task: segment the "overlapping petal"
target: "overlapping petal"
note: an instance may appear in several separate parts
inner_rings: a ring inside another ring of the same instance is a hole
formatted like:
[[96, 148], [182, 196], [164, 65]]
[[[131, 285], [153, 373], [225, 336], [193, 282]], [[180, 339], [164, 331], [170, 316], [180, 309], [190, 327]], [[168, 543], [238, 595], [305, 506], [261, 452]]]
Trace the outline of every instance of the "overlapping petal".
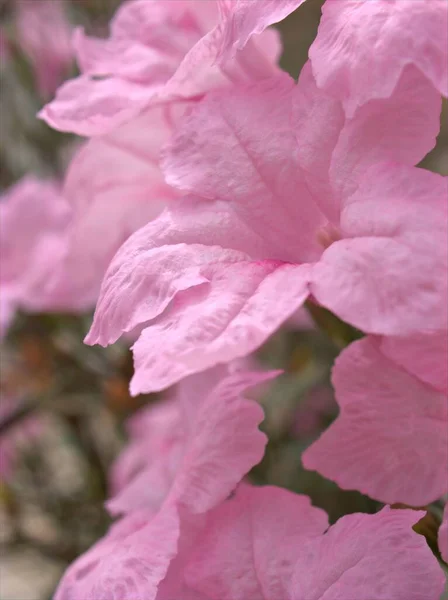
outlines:
[[[432, 345], [423, 338], [421, 347], [417, 339], [403, 339], [400, 343], [383, 341], [368, 337], [351, 345], [337, 360], [333, 372], [333, 381], [337, 400], [341, 410], [340, 416], [303, 455], [305, 468], [316, 470], [344, 488], [357, 489], [370, 496], [388, 503], [400, 502], [416, 506], [422, 506], [437, 499], [447, 492], [448, 448], [448, 410], [446, 392], [435, 388], [413, 372], [402, 369], [404, 364], [411, 367], [415, 357], [421, 356], [428, 366], [429, 360], [425, 350]], [[431, 353], [431, 368], [425, 369], [423, 362], [420, 368], [425, 370], [425, 375], [444, 367], [443, 355]], [[390, 356], [393, 347], [393, 361], [382, 352], [384, 346]]]
[[419, 332], [436, 333], [447, 329], [447, 284], [446, 273], [448, 260], [447, 243], [447, 178], [421, 169], [390, 164], [384, 164], [370, 168], [362, 179], [356, 192], [345, 201], [340, 220], [341, 240], [330, 245], [312, 271], [311, 291], [318, 301], [343, 319], [366, 332], [388, 335], [411, 335]]
[[398, 0], [328, 0], [324, 5], [318, 35], [309, 52], [318, 85], [328, 91], [342, 102], [348, 116], [352, 118], [357, 108], [374, 98], [390, 98], [404, 69], [409, 65], [415, 65], [419, 70], [442, 95], [448, 95], [448, 6], [445, 0], [418, 1], [409, 3]]
[[158, 163], [160, 148], [170, 135], [173, 124], [168, 106], [163, 109], [154, 109], [118, 128], [113, 133], [88, 141], [76, 155], [70, 166], [65, 179], [64, 193], [73, 210], [67, 238], [68, 249], [66, 258], [61, 267], [61, 271], [68, 270], [77, 281], [78, 293], [84, 296], [87, 305], [93, 306], [98, 296], [102, 278], [114, 254], [125, 240], [136, 230], [150, 221], [160, 213], [168, 202], [176, 196], [175, 192], [165, 184]]
[[269, 26], [284, 19], [304, 2], [304, 0], [259, 0], [255, 2], [251, 0], [221, 0], [219, 2], [224, 24], [224, 29], [220, 55], [220, 60], [225, 60], [246, 46], [252, 36], [263, 33]]
[[[252, 373], [242, 372], [226, 373], [220, 370], [205, 375], [205, 380], [195, 379], [205, 394], [187, 400], [192, 408], [197, 400], [194, 418], [186, 428], [187, 435], [169, 494], [154, 516], [154, 506], [126, 506], [130, 513], [111, 529], [108, 535], [71, 566], [63, 578], [56, 595], [56, 600], [74, 600], [80, 597], [90, 600], [117, 600], [130, 597], [140, 600], [153, 600], [172, 562], [188, 540], [201, 531], [205, 522], [203, 515], [214, 508], [227, 498], [249, 469], [262, 458], [267, 437], [257, 428], [263, 417], [263, 411], [256, 401], [244, 398], [246, 389], [274, 377], [276, 373]], [[193, 377], [181, 393], [190, 395], [195, 390], [195, 381]], [[146, 485], [158, 483], [147, 479]]]
[[404, 600], [439, 599], [444, 586], [444, 575], [433, 555], [429, 550], [424, 537], [413, 532], [412, 527], [425, 513], [421, 511], [405, 510], [394, 510], [386, 507], [374, 515], [356, 514], [344, 516], [324, 534], [298, 546], [296, 556], [297, 562], [290, 595], [290, 600], [341, 600], [351, 598], [359, 600], [385, 599]]
[[126, 517], [100, 541], [71, 565], [62, 578], [55, 595], [55, 600], [121, 600], [128, 597], [137, 600], [154, 600], [157, 594], [158, 586], [165, 576], [171, 561], [176, 554], [179, 531], [179, 517], [174, 505], [160, 513], [157, 518], [151, 519], [151, 515], [142, 510]]
[[265, 32], [257, 45], [250, 44], [240, 52], [238, 56], [218, 66], [217, 59], [223, 36], [223, 26], [219, 21], [216, 1], [200, 2], [196, 0], [176, 1], [176, 8], [162, 0], [135, 0], [124, 4], [111, 22], [111, 36], [106, 40], [90, 38], [78, 29], [73, 38], [82, 75], [64, 84], [55, 97], [38, 115], [54, 128], [88, 136], [102, 135], [138, 115], [150, 105], [162, 103], [172, 100], [196, 99], [215, 87], [225, 86], [234, 81], [267, 77], [275, 72], [280, 46], [276, 32]]
[[328, 526], [328, 518], [324, 511], [311, 505], [309, 498], [272, 486], [258, 488], [241, 484], [233, 497], [210, 513], [205, 530], [196, 542], [196, 546], [186, 568], [184, 576], [188, 588], [201, 592], [207, 599], [258, 600], [276, 600], [289, 597], [289, 588], [300, 546], [308, 544], [310, 539], [323, 533]]

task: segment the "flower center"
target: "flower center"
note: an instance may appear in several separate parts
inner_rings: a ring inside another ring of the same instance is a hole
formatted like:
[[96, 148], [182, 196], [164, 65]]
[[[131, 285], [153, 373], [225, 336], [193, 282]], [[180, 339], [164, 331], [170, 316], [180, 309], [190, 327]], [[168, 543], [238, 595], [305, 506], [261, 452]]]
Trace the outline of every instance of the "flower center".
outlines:
[[343, 239], [340, 232], [332, 223], [328, 223], [320, 228], [317, 232], [316, 236], [319, 243], [325, 249], [332, 245], [336, 241]]

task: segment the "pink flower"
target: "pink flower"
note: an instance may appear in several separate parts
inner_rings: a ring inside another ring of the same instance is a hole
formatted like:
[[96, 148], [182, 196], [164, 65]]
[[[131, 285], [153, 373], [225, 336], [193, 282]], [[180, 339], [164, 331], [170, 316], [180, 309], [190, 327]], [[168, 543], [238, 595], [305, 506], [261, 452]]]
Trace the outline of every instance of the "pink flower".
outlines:
[[[129, 600], [154, 600], [157, 590], [177, 552], [192, 540], [202, 528], [208, 512], [227, 498], [246, 473], [262, 458], [267, 437], [257, 429], [263, 418], [263, 411], [257, 403], [244, 397], [245, 390], [273, 377], [275, 373], [250, 373], [238, 372], [226, 375], [225, 370], [221, 369], [186, 379], [179, 390], [179, 401], [185, 435], [185, 440], [174, 478], [159, 511], [142, 497], [121, 496], [114, 499], [114, 512], [129, 512], [107, 536], [74, 563], [65, 574], [55, 596], [56, 600]], [[140, 472], [135, 479], [131, 479], [128, 489], [138, 494], [158, 482], [151, 478], [149, 469]], [[155, 458], [166, 465], [164, 455]], [[140, 477], [141, 483], [134, 486]]]
[[436, 500], [448, 491], [446, 474], [448, 470], [448, 424], [447, 387], [448, 341], [444, 332], [439, 335], [408, 338], [366, 338], [351, 345], [337, 360], [333, 372], [333, 383], [341, 412], [339, 417], [302, 456], [305, 468], [316, 470], [345, 489], [357, 489], [366, 494], [387, 503], [405, 503], [419, 507]]
[[64, 11], [64, 3], [58, 0], [40, 0], [36, 1], [24, 0], [16, 0], [17, 14], [17, 32], [19, 44], [29, 59], [33, 68], [38, 89], [41, 95], [46, 98], [52, 95], [65, 78], [74, 58], [74, 54], [71, 43], [71, 28]]
[[53, 180], [39, 180], [33, 177], [27, 177], [12, 187], [4, 194], [0, 204], [0, 280], [2, 300], [2, 323], [5, 328], [14, 313], [15, 309], [20, 308], [26, 311], [66, 310], [74, 300], [71, 296], [69, 288], [62, 285], [57, 291], [53, 290], [50, 281], [54, 271], [62, 260], [66, 247], [65, 231], [70, 218], [70, 209], [63, 197], [58, 183]]
[[54, 100], [41, 111], [40, 116], [54, 128], [89, 136], [106, 133], [145, 110], [150, 104], [173, 100], [197, 98], [209, 90], [230, 82], [269, 76], [275, 71], [275, 63], [279, 55], [280, 47], [277, 32], [265, 32], [262, 37], [239, 52], [235, 58], [218, 65], [217, 60], [224, 33], [223, 24], [219, 22], [219, 13], [216, 1], [186, 0], [178, 2], [136, 0], [123, 4], [112, 21], [110, 38], [106, 39], [89, 38], [79, 29], [73, 38], [81, 76], [63, 85]]
[[414, 64], [435, 88], [443, 95], [448, 96], [448, 3], [444, 0], [405, 2], [398, 0], [328, 0], [323, 7], [319, 33], [309, 52], [317, 84], [342, 101], [345, 110], [350, 118], [358, 108], [373, 98], [387, 98], [391, 96], [403, 72], [409, 64]]
[[[122, 333], [144, 325], [142, 334], [134, 346], [135, 375], [131, 385], [132, 394], [163, 389], [187, 375], [252, 352], [301, 306], [309, 295], [349, 323], [368, 332], [383, 334], [409, 334], [422, 330], [430, 332], [446, 328], [446, 179], [412, 167], [432, 148], [439, 126], [440, 97], [413, 66], [405, 70], [392, 98], [369, 102], [351, 120], [344, 117], [341, 105], [316, 87], [308, 64], [296, 85], [286, 76], [212, 92], [185, 118], [168, 149], [164, 164], [167, 182], [190, 195], [170, 206], [159, 218], [137, 232], [117, 253], [105, 277], [88, 343], [112, 344]], [[376, 164], [391, 159], [405, 164]]]

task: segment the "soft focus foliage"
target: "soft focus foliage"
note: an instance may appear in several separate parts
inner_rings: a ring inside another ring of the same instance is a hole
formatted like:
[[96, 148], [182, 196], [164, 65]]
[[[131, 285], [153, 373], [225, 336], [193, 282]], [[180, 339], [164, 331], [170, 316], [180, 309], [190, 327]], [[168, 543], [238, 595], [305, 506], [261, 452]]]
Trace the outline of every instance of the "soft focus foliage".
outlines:
[[1, 14], [2, 109], [8, 116], [0, 152], [5, 163], [0, 204], [0, 326], [3, 346], [0, 421], [0, 515], [7, 525], [6, 546], [19, 554], [25, 548], [57, 561], [60, 576], [54, 600], [441, 600], [448, 557], [447, 497], [448, 449], [448, 195], [441, 114], [448, 91], [448, 2], [439, 0], [131, 0], [102, 5], [98, 0], [9, 1]]

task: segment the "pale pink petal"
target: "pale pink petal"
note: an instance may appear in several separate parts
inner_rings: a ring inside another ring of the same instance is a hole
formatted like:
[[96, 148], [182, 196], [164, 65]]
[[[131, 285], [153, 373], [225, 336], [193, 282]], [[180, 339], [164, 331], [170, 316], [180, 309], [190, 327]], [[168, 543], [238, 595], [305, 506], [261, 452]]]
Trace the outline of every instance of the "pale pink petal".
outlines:
[[311, 291], [319, 302], [344, 320], [366, 332], [388, 335], [411, 335], [415, 333], [436, 333], [447, 329], [447, 284], [446, 272], [448, 259], [447, 238], [447, 178], [416, 168], [387, 164], [368, 169], [355, 194], [346, 200], [341, 216], [341, 235], [345, 238], [330, 245], [312, 271]]
[[152, 48], [137, 41], [128, 39], [106, 40], [99, 38], [91, 38], [85, 35], [82, 29], [76, 29], [74, 36], [74, 42], [81, 71], [85, 75], [90, 75], [94, 77], [107, 77], [112, 75], [116, 78], [123, 78], [136, 83], [163, 83], [170, 77], [178, 65], [178, 56], [167, 56], [166, 53], [156, 48]]
[[389, 98], [397, 84], [404, 68], [409, 64], [414, 64], [440, 93], [448, 96], [448, 55], [448, 5], [445, 0], [437, 0], [408, 2], [383, 0], [366, 1], [354, 0], [328, 0], [323, 7], [323, 13], [317, 37], [309, 52], [317, 83], [343, 102], [345, 110], [349, 117], [353, 116], [357, 108], [374, 98]]
[[[250, 257], [257, 260], [269, 256], [269, 249], [262, 237], [256, 235], [234, 214], [226, 203], [209, 203], [185, 198], [180, 202], [174, 204], [157, 219], [134, 234], [121, 248], [113, 260], [105, 277], [92, 328], [87, 338], [88, 343], [108, 344], [119, 338], [123, 332], [130, 331], [162, 313], [179, 291], [210, 282], [200, 272], [200, 266], [225, 261], [246, 260]], [[169, 270], [163, 270], [163, 263], [158, 262], [161, 256]]]
[[54, 101], [47, 105], [39, 115], [52, 127], [85, 135], [97, 135], [106, 133], [139, 113], [151, 104], [183, 99], [197, 99], [210, 90], [237, 81], [269, 77], [278, 71], [275, 64], [280, 52], [279, 36], [274, 32], [267, 32], [260, 37], [259, 44], [249, 44], [233, 59], [222, 65], [217, 65], [217, 57], [222, 40], [223, 28], [219, 23], [215, 2], [178, 2], [174, 5], [163, 1], [136, 0], [124, 4], [118, 11], [111, 24], [111, 37], [106, 40], [89, 38], [78, 29], [73, 39], [83, 75], [63, 85]]
[[328, 525], [327, 515], [320, 509], [312, 506], [308, 497], [295, 494], [284, 489], [268, 486], [258, 488], [243, 484], [239, 486], [234, 496], [210, 513], [205, 530], [196, 542], [184, 576], [189, 589], [200, 592], [209, 600], [276, 600], [289, 598], [288, 590], [296, 559], [298, 549], [311, 538], [323, 533]]
[[303, 178], [295, 156], [296, 140], [291, 124], [292, 97], [295, 86], [290, 78], [283, 75], [256, 84], [236, 86], [231, 89], [212, 93], [184, 120], [170, 145], [164, 165], [167, 182], [184, 191], [189, 191], [210, 201], [226, 201], [243, 221], [271, 245], [271, 258], [296, 262], [312, 260], [320, 256], [321, 250], [315, 235], [316, 229], [327, 222]]
[[130, 418], [126, 425], [127, 430], [130, 438], [128, 444], [111, 467], [110, 477], [112, 493], [116, 494], [120, 491], [140, 472], [162, 456], [165, 458], [183, 437], [178, 402], [173, 398], [169, 398], [141, 409]]
[[[292, 125], [297, 141], [295, 151], [299, 165], [302, 170], [302, 176], [315, 201], [319, 203], [320, 208], [330, 222], [338, 223], [340, 211], [340, 199], [336, 196], [329, 177], [329, 172], [333, 153], [346, 121], [341, 104], [324, 91], [317, 87], [311, 70], [311, 65], [309, 60], [304, 66], [293, 94], [292, 107]], [[297, 205], [302, 200], [297, 198]]]
[[220, 51], [220, 60], [225, 61], [235, 55], [237, 50], [242, 50], [254, 34], [260, 34], [265, 31], [267, 27], [284, 19], [304, 2], [304, 0], [236, 0], [232, 1], [220, 0], [220, 6], [224, 22], [224, 28], [222, 44]]
[[355, 191], [364, 173], [368, 167], [382, 161], [388, 160], [412, 166], [420, 162], [434, 146], [440, 129], [441, 96], [427, 79], [423, 78], [418, 70], [413, 66], [409, 66], [404, 69], [396, 87], [388, 98], [383, 100], [372, 100], [361, 107], [352, 119], [347, 120], [334, 150], [331, 162], [330, 178], [337, 194], [341, 197], [347, 197]]
[[54, 129], [72, 132], [82, 136], [88, 136], [105, 134], [139, 114], [148, 104], [160, 87], [160, 85], [144, 85], [123, 79], [105, 78], [92, 79], [89, 75], [82, 75], [77, 78], [69, 81], [60, 87], [54, 100], [48, 104], [39, 112], [38, 116]]
[[[131, 383], [131, 394], [163, 389], [188, 375], [246, 355], [254, 351], [274, 333], [303, 303], [308, 295], [308, 266], [268, 261], [251, 262], [244, 261], [209, 264], [201, 268], [201, 274], [210, 282], [178, 295], [170, 310], [144, 331], [133, 347], [135, 367], [135, 373]], [[204, 254], [208, 248], [200, 251]]]
[[93, 306], [98, 296], [102, 279], [111, 260], [123, 242], [136, 230], [150, 221], [162, 211], [167, 201], [175, 197], [175, 192], [164, 183], [158, 164], [158, 154], [160, 147], [169, 136], [171, 128], [165, 115], [163, 110], [154, 109], [118, 128], [113, 133], [90, 140], [79, 152], [71, 164], [67, 174], [64, 189], [65, 196], [74, 208], [69, 234], [67, 255], [61, 267], [62, 271], [69, 271], [76, 282], [79, 295], [86, 295], [86, 303]]
[[70, 216], [70, 209], [61, 192], [59, 184], [54, 180], [39, 180], [33, 177], [26, 177], [9, 189], [2, 198], [0, 206], [0, 276], [1, 292], [6, 296], [6, 313], [14, 306], [30, 311], [53, 310], [70, 310], [76, 308], [76, 300], [70, 293], [70, 285], [68, 280], [56, 290], [52, 288], [50, 280], [54, 271], [58, 268], [66, 249], [66, 231]]
[[246, 473], [262, 459], [267, 438], [258, 428], [264, 417], [263, 410], [256, 401], [245, 398], [246, 390], [278, 375], [278, 372], [246, 373], [230, 375], [222, 380], [202, 401], [197, 411], [193, 430], [189, 434], [182, 461], [177, 472], [169, 498], [177, 502], [194, 514], [206, 513], [227, 498]]
[[434, 335], [417, 335], [411, 338], [389, 337], [382, 338], [381, 343], [381, 352], [402, 367], [412, 375], [442, 392], [447, 393], [448, 389], [448, 341], [447, 332], [445, 331]]
[[448, 503], [447, 503], [444, 510], [442, 523], [439, 529], [438, 536], [438, 542], [439, 550], [443, 560], [448, 563]]
[[145, 513], [135, 513], [124, 519], [105, 537], [72, 564], [62, 578], [55, 595], [55, 600], [119, 600], [129, 599], [136, 600], [155, 600], [160, 582], [164, 579], [171, 561], [176, 554], [179, 535], [179, 519], [176, 509], [171, 506], [161, 512], [154, 518]]
[[323, 535], [297, 545], [296, 554], [297, 562], [293, 581], [288, 598], [294, 600], [439, 600], [445, 581], [443, 572], [428, 546], [424, 537], [414, 532], [411, 527], [426, 513], [421, 511], [403, 510], [392, 510], [387, 507], [375, 515], [359, 514], [344, 516]]
[[448, 411], [446, 396], [405, 371], [380, 352], [378, 341], [370, 337], [352, 344], [337, 360], [333, 372], [333, 381], [337, 400], [341, 410], [340, 416], [303, 455], [303, 462], [306, 468], [316, 470], [326, 477], [335, 481], [344, 489], [356, 489], [372, 497], [388, 503], [400, 502], [416, 506], [422, 506], [435, 500], [447, 492], [448, 450]]

